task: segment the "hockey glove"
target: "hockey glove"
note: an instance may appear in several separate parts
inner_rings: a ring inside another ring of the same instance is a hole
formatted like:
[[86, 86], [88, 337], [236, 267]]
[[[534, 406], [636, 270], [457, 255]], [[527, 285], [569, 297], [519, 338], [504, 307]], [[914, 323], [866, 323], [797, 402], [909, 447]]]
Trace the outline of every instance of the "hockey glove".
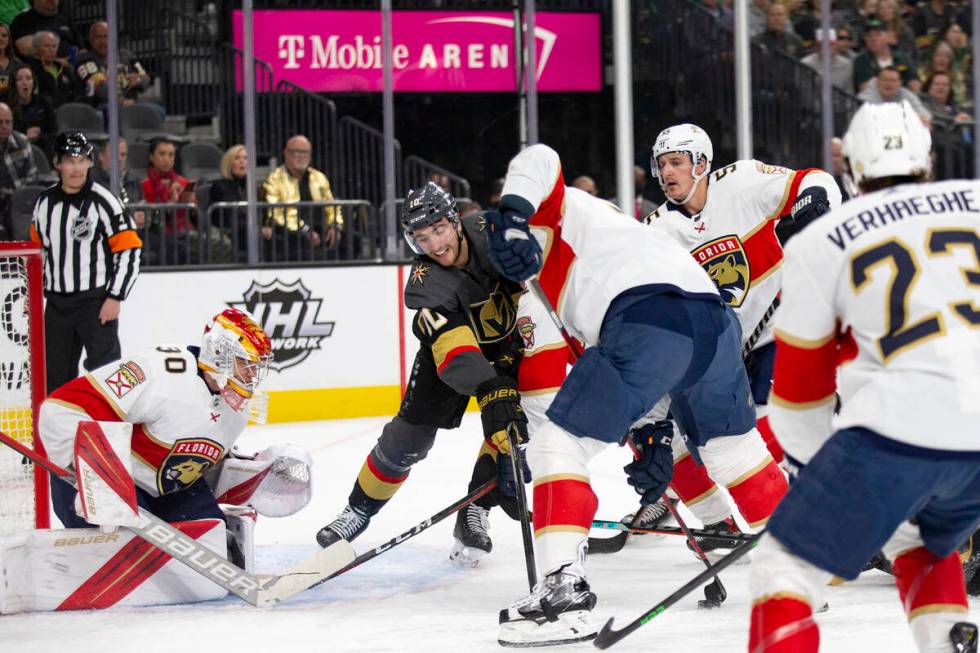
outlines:
[[505, 209], [502, 213], [498, 211], [488, 211], [485, 215], [490, 257], [494, 265], [503, 276], [516, 281], [523, 281], [533, 276], [540, 270], [542, 251], [537, 241], [530, 233], [528, 216], [513, 210]]
[[485, 381], [476, 388], [476, 396], [481, 415], [485, 440], [501, 454], [510, 454], [510, 446], [507, 434], [507, 427], [513, 423], [517, 431], [519, 445], [528, 441], [526, 416], [521, 407], [516, 381], [507, 376], [496, 376]]
[[827, 194], [825, 189], [818, 186], [808, 188], [800, 193], [797, 200], [793, 205], [791, 211], [792, 220], [796, 223], [798, 230], [802, 230], [808, 224], [819, 217], [830, 211], [830, 206]]
[[[517, 480], [514, 474], [514, 469], [512, 457], [508, 454], [498, 453], [497, 460], [497, 489], [504, 495], [512, 498], [516, 497], [516, 488]], [[523, 479], [525, 483], [531, 480], [531, 474], [522, 451], [521, 460], [522, 465]]]
[[627, 437], [631, 440], [631, 445], [638, 458], [623, 468], [628, 477], [627, 481], [641, 496], [640, 505], [648, 505], [657, 502], [665, 492], [673, 476], [673, 457], [671, 445], [673, 437], [673, 427], [670, 421], [663, 420], [652, 424], [647, 424], [631, 431]]

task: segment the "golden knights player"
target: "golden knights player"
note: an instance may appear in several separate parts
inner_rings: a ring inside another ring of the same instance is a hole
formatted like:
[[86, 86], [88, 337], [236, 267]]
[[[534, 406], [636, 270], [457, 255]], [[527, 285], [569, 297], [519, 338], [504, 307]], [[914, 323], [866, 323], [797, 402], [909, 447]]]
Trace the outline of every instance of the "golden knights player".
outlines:
[[400, 410], [386, 426], [359, 473], [347, 505], [338, 517], [316, 534], [319, 545], [326, 547], [340, 539], [352, 540], [366, 529], [370, 520], [402, 486], [414, 464], [426, 457], [439, 428], [457, 428], [471, 396], [476, 395], [481, 406], [485, 440], [481, 447], [470, 484], [470, 491], [497, 475], [499, 487], [459, 512], [454, 532], [455, 544], [449, 557], [463, 564], [474, 565], [493, 547], [487, 532], [489, 508], [500, 504], [515, 520], [514, 483], [505, 428], [513, 421], [518, 426], [521, 441], [526, 441], [526, 418], [522, 412], [515, 379], [521, 340], [513, 332], [521, 286], [500, 276], [489, 259], [482, 216], [460, 218], [452, 196], [431, 181], [422, 188], [408, 193], [400, 219], [404, 235], [416, 255], [404, 295], [406, 307], [417, 310], [412, 329], [421, 344]]

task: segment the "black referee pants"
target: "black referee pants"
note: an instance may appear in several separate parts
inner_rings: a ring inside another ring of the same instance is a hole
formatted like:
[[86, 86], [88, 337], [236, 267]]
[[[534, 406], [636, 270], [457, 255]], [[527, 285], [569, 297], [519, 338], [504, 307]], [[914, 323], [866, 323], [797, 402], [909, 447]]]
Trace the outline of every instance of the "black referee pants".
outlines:
[[44, 312], [47, 389], [48, 394], [78, 376], [78, 365], [83, 347], [86, 353], [85, 370], [91, 370], [116, 360], [122, 355], [118, 335], [118, 320], [113, 320], [102, 326], [98, 316], [106, 296], [104, 288], [67, 294], [46, 293], [47, 304]]

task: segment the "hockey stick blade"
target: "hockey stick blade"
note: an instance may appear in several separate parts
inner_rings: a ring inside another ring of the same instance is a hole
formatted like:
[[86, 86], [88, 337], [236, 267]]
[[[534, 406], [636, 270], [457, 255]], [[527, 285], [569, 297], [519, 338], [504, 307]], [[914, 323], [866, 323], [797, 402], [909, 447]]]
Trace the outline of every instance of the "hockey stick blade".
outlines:
[[[267, 605], [280, 599], [270, 598], [264, 587], [277, 585], [284, 576], [276, 576], [262, 579], [242, 569], [173, 526], [140, 507], [138, 511], [140, 519], [138, 525], [125, 528], [202, 576], [214, 582], [253, 606]], [[290, 570], [286, 574], [316, 574], [320, 576], [329, 576], [353, 558], [353, 550], [347, 542], [338, 542], [341, 546], [326, 555], [320, 554]], [[28, 458], [38, 465], [74, 486], [74, 477], [70, 472], [0, 431], [0, 441]]]
[[719, 561], [703, 571], [687, 583], [623, 628], [619, 630], [613, 628], [614, 617], [609, 619], [592, 642], [598, 649], [606, 649], [620, 641], [640, 627], [666, 611], [671, 606], [747, 554], [752, 550], [765, 531], [751, 535], [749, 539]]
[[[655, 534], [679, 536], [683, 537], [684, 533], [677, 527], [666, 526], [654, 528], [646, 528], [632, 527], [620, 521], [604, 520], [593, 520], [591, 528], [616, 530], [636, 534]], [[737, 543], [747, 542], [752, 538], [752, 534], [710, 529], [695, 529], [689, 529], [692, 535], [702, 538], [706, 537], [725, 540]], [[602, 540], [611, 538], [590, 538], [590, 546], [592, 539]]]
[[635, 532], [628, 528], [611, 537], [604, 538], [588, 537], [588, 552], [591, 554], [609, 554], [621, 551], [625, 546], [630, 533]]

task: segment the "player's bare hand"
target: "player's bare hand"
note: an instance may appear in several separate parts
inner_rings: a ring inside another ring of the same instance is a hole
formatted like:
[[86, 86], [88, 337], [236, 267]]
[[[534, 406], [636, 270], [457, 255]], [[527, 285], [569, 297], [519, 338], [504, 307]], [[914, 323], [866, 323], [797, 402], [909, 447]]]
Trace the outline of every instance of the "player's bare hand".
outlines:
[[100, 310], [99, 317], [100, 323], [104, 325], [111, 321], [118, 319], [119, 313], [120, 315], [121, 304], [119, 300], [112, 298], [106, 298]]

